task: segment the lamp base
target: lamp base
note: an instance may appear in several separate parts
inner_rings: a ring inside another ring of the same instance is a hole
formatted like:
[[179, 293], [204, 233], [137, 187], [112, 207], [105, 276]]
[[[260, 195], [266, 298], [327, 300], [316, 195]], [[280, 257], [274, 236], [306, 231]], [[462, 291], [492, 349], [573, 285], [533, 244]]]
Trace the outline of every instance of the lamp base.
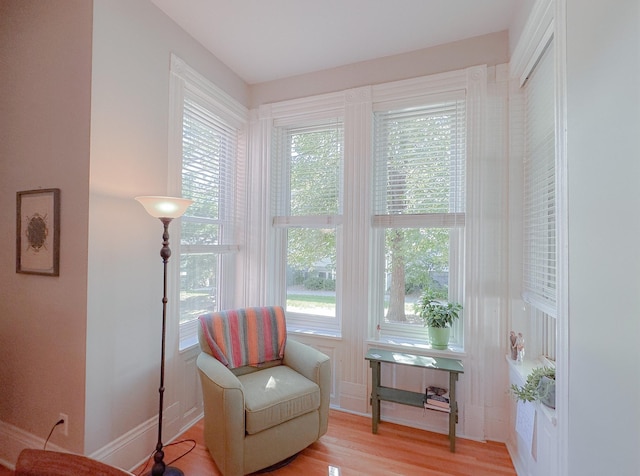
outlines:
[[[184, 476], [184, 474], [180, 469], [175, 467], [167, 466], [163, 472], [163, 476]], [[152, 472], [150, 472], [145, 475], [147, 476], [152, 476]]]
[[164, 476], [184, 476], [184, 474], [179, 468], [169, 466], [165, 468]]

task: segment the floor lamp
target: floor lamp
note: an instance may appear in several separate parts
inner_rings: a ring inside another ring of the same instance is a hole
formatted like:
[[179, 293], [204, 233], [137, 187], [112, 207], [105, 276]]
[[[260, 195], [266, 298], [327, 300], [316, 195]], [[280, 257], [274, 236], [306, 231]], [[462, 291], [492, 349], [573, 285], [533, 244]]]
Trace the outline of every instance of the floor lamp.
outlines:
[[164, 276], [163, 283], [163, 298], [161, 360], [160, 375], [159, 398], [158, 427], [158, 438], [154, 458], [154, 462], [151, 472], [151, 476], [185, 476], [180, 469], [168, 466], [164, 462], [164, 455], [162, 439], [162, 426], [164, 382], [166, 326], [167, 288], [167, 265], [171, 252], [169, 245], [169, 237], [168, 228], [171, 221], [175, 218], [181, 217], [193, 201], [188, 199], [158, 196], [142, 196], [136, 198], [151, 216], [160, 219], [164, 227], [162, 247], [160, 253], [163, 263]]

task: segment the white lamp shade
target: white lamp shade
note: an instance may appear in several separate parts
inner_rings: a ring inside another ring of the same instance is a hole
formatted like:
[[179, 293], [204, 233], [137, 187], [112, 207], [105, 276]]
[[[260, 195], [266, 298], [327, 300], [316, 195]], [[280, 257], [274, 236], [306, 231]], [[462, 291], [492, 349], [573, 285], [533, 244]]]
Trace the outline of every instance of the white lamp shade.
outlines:
[[181, 198], [161, 196], [142, 196], [134, 198], [143, 205], [145, 209], [152, 217], [159, 218], [177, 218], [183, 215], [186, 210], [193, 202], [193, 200]]

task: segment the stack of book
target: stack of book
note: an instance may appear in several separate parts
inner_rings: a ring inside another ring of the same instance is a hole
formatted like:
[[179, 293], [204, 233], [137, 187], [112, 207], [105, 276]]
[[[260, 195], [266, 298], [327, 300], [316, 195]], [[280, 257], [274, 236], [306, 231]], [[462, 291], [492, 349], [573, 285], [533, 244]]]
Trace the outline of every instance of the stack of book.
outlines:
[[439, 387], [433, 386], [426, 387], [424, 407], [427, 409], [438, 410], [438, 411], [449, 412], [451, 411], [450, 404], [449, 394], [447, 389]]

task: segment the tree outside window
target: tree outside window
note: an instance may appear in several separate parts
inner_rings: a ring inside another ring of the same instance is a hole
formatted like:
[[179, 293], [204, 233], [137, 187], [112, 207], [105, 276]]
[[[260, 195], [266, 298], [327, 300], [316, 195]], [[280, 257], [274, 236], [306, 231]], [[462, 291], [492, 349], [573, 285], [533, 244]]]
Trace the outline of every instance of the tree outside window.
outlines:
[[422, 325], [422, 321], [414, 314], [413, 305], [422, 292], [429, 291], [444, 300], [459, 298], [451, 295], [451, 282], [455, 280], [454, 293], [459, 293], [458, 281], [462, 275], [463, 263], [460, 255], [464, 223], [465, 175], [465, 154], [464, 101], [456, 100], [418, 107], [376, 112], [374, 120], [374, 227], [385, 236], [376, 252], [384, 255], [385, 270], [383, 279], [384, 313], [380, 324], [409, 324]]

